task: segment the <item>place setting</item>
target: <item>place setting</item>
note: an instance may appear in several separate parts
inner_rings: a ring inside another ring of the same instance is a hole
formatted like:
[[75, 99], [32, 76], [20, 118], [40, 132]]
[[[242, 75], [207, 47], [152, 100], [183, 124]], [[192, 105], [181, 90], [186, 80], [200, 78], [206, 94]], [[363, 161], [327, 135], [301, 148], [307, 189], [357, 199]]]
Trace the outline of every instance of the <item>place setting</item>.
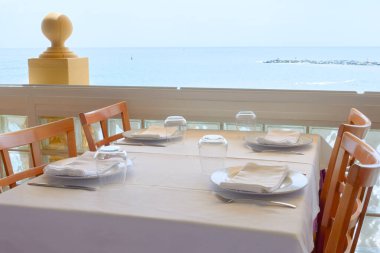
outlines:
[[214, 195], [220, 200], [225, 203], [242, 202], [251, 202], [269, 205], [273, 205], [292, 208], [296, 208], [294, 204], [282, 202], [272, 200], [272, 198], [299, 191], [305, 187], [308, 183], [307, 177], [303, 174], [282, 163], [275, 165], [267, 165], [256, 162], [249, 162], [243, 165], [226, 167], [225, 165], [228, 147], [228, 142], [222, 135], [205, 135], [198, 142], [199, 155], [202, 174], [210, 178], [212, 185]]
[[312, 138], [304, 135], [297, 131], [283, 130], [269, 130], [268, 132], [258, 135], [250, 135], [245, 138], [245, 145], [249, 148], [254, 152], [258, 153], [265, 152], [276, 152], [280, 153], [300, 155], [304, 155], [303, 151], [302, 153], [303, 148], [309, 145], [313, 142]]
[[308, 183], [308, 179], [304, 174], [294, 171], [286, 165], [264, 165], [257, 163], [251, 162], [241, 166], [235, 166], [217, 170], [212, 173], [210, 177], [214, 190], [214, 194], [217, 198], [226, 203], [241, 202], [250, 202], [268, 205], [273, 205], [293, 208], [297, 208], [294, 204], [272, 200], [272, 198], [302, 190]]
[[118, 141], [114, 144], [120, 145], [141, 146], [164, 147], [172, 143], [183, 141], [187, 127], [187, 123], [185, 118], [181, 116], [168, 116], [165, 120], [163, 125], [152, 125], [147, 128], [143, 129], [136, 129], [128, 131], [122, 133], [124, 139]]
[[235, 120], [236, 130], [242, 132], [244, 145], [251, 150], [256, 153], [269, 153], [274, 152], [279, 153], [299, 155], [304, 155], [302, 149], [313, 142], [312, 138], [304, 135], [297, 131], [287, 130], [279, 130], [273, 129], [263, 133], [258, 132], [257, 123], [257, 115], [252, 111], [239, 111], [235, 116]]
[[132, 167], [133, 164], [132, 159], [129, 159], [126, 151], [121, 150], [120, 147], [111, 145], [100, 147], [98, 151], [94, 152], [88, 151], [79, 156], [60, 160], [49, 164], [44, 169], [44, 182], [35, 181], [27, 183], [28, 185], [37, 186], [58, 188], [75, 189], [93, 191], [97, 190], [97, 188], [107, 185], [123, 184], [125, 182], [128, 169]]

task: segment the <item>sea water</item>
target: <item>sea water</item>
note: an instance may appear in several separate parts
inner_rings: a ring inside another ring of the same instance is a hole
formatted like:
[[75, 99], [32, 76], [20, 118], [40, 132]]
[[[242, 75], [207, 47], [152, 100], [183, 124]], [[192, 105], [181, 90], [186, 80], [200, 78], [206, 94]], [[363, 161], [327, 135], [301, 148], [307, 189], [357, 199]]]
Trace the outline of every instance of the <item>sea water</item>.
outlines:
[[[263, 62], [277, 59], [284, 60], [339, 61], [380, 62], [380, 47], [359, 47], [289, 48], [277, 47], [273, 48], [265, 47], [210, 47], [182, 48], [71, 48], [79, 57], [88, 57], [90, 66], [90, 85], [132, 86], [171, 87], [201, 87], [224, 88], [263, 89], [329, 90], [342, 90], [362, 92], [367, 91], [380, 91], [380, 66], [376, 65], [313, 64], [309, 63], [265, 63]], [[28, 77], [27, 59], [37, 57], [46, 49], [0, 49], [0, 84], [28, 84]]]

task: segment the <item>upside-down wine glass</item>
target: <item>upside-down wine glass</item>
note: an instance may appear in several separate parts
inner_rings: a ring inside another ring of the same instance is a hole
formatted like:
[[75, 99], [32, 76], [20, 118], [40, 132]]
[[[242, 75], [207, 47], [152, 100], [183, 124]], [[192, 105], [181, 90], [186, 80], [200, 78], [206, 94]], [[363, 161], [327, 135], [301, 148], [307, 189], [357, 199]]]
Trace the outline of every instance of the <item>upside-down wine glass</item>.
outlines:
[[256, 127], [256, 116], [254, 112], [252, 111], [240, 111], [235, 115], [235, 119], [236, 129], [239, 131], [245, 132], [243, 137], [244, 139], [255, 131]]
[[185, 134], [187, 130], [187, 123], [186, 119], [182, 116], [170, 116], [165, 119], [165, 120], [164, 124], [166, 132], [166, 137], [167, 141], [176, 140], [181, 140], [183, 144], [185, 138]]

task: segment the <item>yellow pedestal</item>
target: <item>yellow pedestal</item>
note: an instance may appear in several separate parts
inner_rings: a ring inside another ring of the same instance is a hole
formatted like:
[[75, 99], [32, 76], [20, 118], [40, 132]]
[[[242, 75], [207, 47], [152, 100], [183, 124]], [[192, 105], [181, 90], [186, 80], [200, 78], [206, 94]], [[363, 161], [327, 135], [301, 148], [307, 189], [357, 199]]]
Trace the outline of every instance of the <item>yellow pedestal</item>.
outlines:
[[88, 85], [89, 83], [89, 67], [88, 58], [32, 58], [28, 60], [29, 74], [29, 84], [65, 84]]

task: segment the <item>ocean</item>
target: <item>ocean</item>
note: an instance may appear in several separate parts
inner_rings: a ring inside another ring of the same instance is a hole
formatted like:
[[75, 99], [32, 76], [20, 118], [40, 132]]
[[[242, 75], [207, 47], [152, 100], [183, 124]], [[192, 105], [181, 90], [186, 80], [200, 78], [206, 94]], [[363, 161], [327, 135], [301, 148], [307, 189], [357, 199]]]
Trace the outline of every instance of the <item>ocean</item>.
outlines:
[[[167, 87], [200, 87], [223, 88], [264, 89], [323, 90], [355, 91], [359, 92], [370, 91], [380, 91], [380, 65], [310, 64], [303, 61], [335, 61], [380, 62], [380, 47], [331, 47], [317, 48], [307, 47], [303, 48], [263, 47], [214, 47], [183, 48], [71, 48], [79, 57], [88, 57], [90, 65], [90, 85], [136, 86]], [[0, 50], [0, 84], [28, 84], [27, 59], [37, 57], [46, 49], [4, 49]], [[298, 63], [263, 63], [276, 59], [294, 61]]]

